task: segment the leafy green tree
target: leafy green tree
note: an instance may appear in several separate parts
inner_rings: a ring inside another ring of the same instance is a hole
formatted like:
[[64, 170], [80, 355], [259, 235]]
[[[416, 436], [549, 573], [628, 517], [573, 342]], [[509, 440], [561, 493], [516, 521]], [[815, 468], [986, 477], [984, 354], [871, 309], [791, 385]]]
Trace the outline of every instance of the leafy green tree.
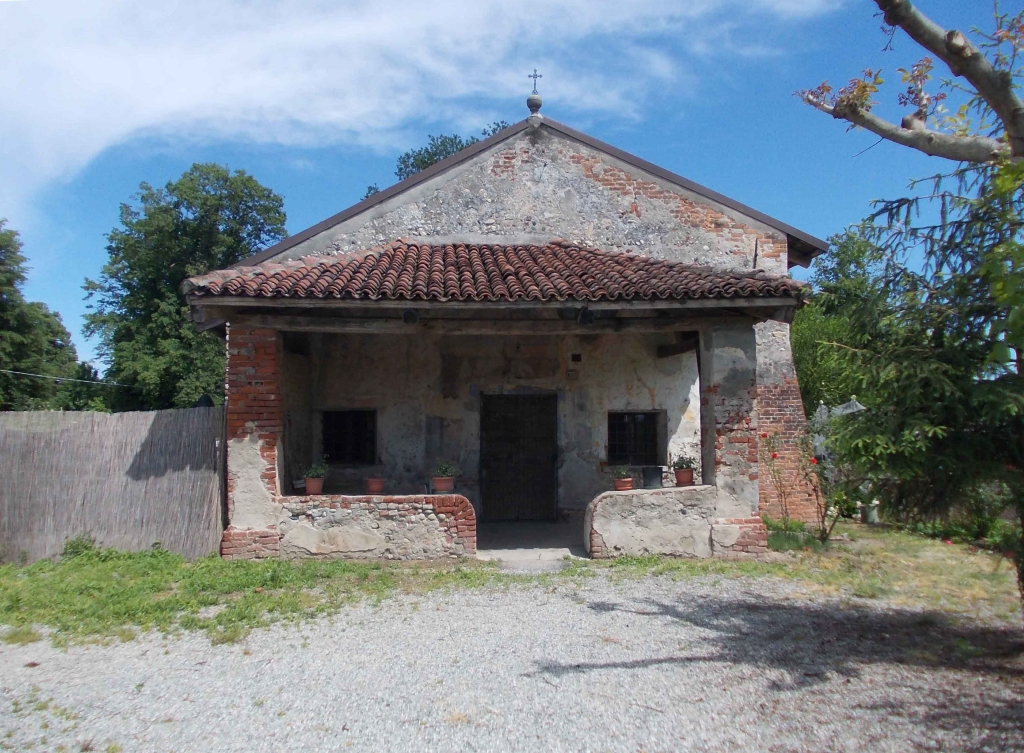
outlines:
[[[58, 390], [56, 378], [71, 375], [76, 367], [77, 356], [69, 334], [57, 313], [51, 312], [45, 304], [26, 301], [21, 291], [26, 275], [26, 261], [21, 252], [22, 244], [16, 232], [5, 227], [5, 220], [0, 219], [0, 370], [0, 410], [25, 410], [49, 408]], [[22, 374], [32, 374], [41, 376], [26, 376]]]
[[79, 362], [72, 373], [58, 384], [58, 388], [50, 403], [54, 409], [69, 411], [94, 411], [107, 412], [112, 398], [112, 392], [117, 386], [105, 384], [96, 368], [88, 362]]
[[[429, 135], [427, 145], [418, 149], [409, 150], [398, 157], [396, 168], [396, 175], [399, 180], [403, 180], [464, 149], [476, 143], [481, 139], [472, 136], [464, 138], [458, 135], [443, 135]], [[487, 138], [510, 126], [503, 121], [496, 121], [482, 131], [482, 138]]]
[[[966, 507], [995, 488], [1014, 506], [1022, 525], [1013, 554], [1024, 599], [1024, 366], [1020, 274], [1024, 267], [1020, 255], [1024, 210], [1024, 105], [1018, 96], [1022, 70], [1017, 61], [1024, 46], [1024, 10], [1012, 16], [995, 11], [995, 29], [990, 35], [974, 30], [975, 42], [958, 30], [946, 30], [920, 12], [910, 0], [875, 0], [893, 34], [900, 30], [947, 66], [954, 78], [942, 82], [942, 92], [929, 91], [934, 63], [930, 56], [901, 72], [905, 88], [898, 102], [912, 108], [898, 127], [872, 113], [873, 97], [883, 82], [880, 71], [869, 71], [835, 93], [827, 83], [800, 94], [809, 105], [892, 142], [959, 163], [948, 174], [910, 186], [924, 193], [881, 203], [861, 231], [871, 244], [865, 255], [871, 284], [857, 293], [839, 284], [823, 285], [819, 298], [825, 315], [844, 317], [853, 333], [853, 344], [835, 350], [861, 385], [857, 396], [871, 411], [843, 418], [834, 437], [837, 454], [865, 474], [891, 511], [908, 518], [941, 517]], [[949, 98], [962, 100], [952, 113], [942, 103]]]
[[[849, 347], [858, 343], [849, 321], [842, 313], [826, 312], [819, 297], [812, 293], [807, 304], [797, 312], [791, 327], [791, 345], [806, 413], [810, 417], [822, 402], [831, 407], [849, 401], [856, 393], [859, 383], [846, 360], [837, 351], [837, 347]], [[830, 249], [816, 260], [810, 281], [815, 291], [845, 289], [854, 298], [872, 285], [868, 260], [872, 245], [854, 230], [830, 238]]]
[[286, 234], [282, 198], [243, 171], [232, 172], [217, 164], [195, 164], [178, 179], [159, 189], [143, 182], [133, 203], [121, 204], [120, 225], [108, 234], [109, 259], [98, 280], [87, 280], [85, 286], [93, 311], [86, 316], [86, 334], [100, 336], [100, 354], [110, 363], [106, 378], [129, 387], [112, 390], [112, 407], [117, 410], [143, 410], [190, 406], [205, 393], [219, 403], [223, 400], [224, 347], [217, 335], [197, 332], [187, 319], [188, 308], [178, 288], [187, 277], [225, 268], [282, 239]]
[[[409, 150], [398, 157], [395, 174], [402, 181], [444, 159], [480, 141], [478, 137], [470, 136], [465, 138], [455, 134], [448, 135], [442, 134], [437, 136], [429, 135], [427, 145], [421, 148]], [[510, 126], [506, 121], [496, 121], [482, 131], [482, 138], [487, 138]], [[367, 187], [363, 200], [381, 191], [375, 183]]]

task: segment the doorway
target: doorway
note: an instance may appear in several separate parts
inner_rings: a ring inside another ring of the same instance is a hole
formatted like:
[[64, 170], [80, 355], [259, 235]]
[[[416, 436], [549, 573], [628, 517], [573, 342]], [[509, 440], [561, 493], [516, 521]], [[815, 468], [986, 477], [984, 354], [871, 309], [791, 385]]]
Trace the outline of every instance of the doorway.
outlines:
[[557, 399], [555, 395], [483, 395], [481, 410], [481, 520], [487, 521], [557, 520]]

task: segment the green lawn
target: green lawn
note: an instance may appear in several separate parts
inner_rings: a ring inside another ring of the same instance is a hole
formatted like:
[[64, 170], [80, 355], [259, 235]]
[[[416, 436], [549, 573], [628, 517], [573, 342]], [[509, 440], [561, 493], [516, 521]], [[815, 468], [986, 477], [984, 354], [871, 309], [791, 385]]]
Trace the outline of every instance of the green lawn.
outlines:
[[45, 628], [55, 642], [130, 639], [140, 630], [204, 630], [215, 643], [240, 640], [250, 629], [282, 620], [296, 620], [334, 612], [342, 606], [363, 599], [379, 600], [399, 592], [423, 592], [440, 588], [504, 586], [514, 583], [547, 583], [592, 577], [601, 572], [622, 579], [660, 575], [673, 578], [712, 577], [788, 578], [807, 584], [811, 590], [918, 606], [979, 617], [1019, 620], [1017, 589], [1012, 566], [995, 555], [900, 532], [845, 523], [836, 530], [855, 540], [835, 543], [827, 550], [774, 555], [771, 561], [682, 560], [660, 557], [628, 558], [607, 562], [574, 561], [558, 575], [512, 576], [476, 560], [442, 564], [250, 561], [225, 561], [213, 556], [190, 563], [166, 551], [130, 553], [82, 548], [73, 556], [26, 566], [0, 566], [0, 625], [9, 626], [0, 637], [10, 643], [23, 643], [38, 639]]

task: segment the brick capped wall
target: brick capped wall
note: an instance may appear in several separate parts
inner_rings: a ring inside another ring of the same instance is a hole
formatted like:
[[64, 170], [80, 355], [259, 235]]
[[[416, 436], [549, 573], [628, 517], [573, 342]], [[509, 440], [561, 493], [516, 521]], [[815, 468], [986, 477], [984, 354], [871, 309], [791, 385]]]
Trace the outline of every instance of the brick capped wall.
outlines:
[[283, 524], [283, 555], [289, 555], [286, 529], [295, 524], [311, 527], [321, 532], [335, 530], [352, 531], [359, 530], [379, 538], [378, 546], [356, 552], [331, 551], [329, 542], [316, 554], [327, 557], [378, 558], [405, 560], [434, 559], [440, 557], [475, 556], [477, 537], [475, 511], [468, 499], [460, 495], [445, 495], [342, 496], [324, 495], [285, 498], [284, 507], [291, 521]]
[[[788, 489], [787, 496], [788, 518], [817, 526], [817, 513], [813, 495], [800, 470], [801, 451], [798, 439], [808, 431], [799, 386], [794, 376], [773, 383], [759, 382], [758, 389], [759, 432], [777, 435], [779, 458], [775, 461], [780, 471], [782, 480]], [[763, 469], [760, 475], [760, 513], [777, 520], [784, 517], [782, 501], [771, 480], [767, 469]]]
[[[287, 516], [280, 532], [276, 527], [263, 530], [227, 530], [222, 541], [221, 554], [225, 559], [260, 559], [268, 557], [296, 556], [294, 549], [288, 554], [287, 530], [293, 525], [304, 525], [323, 531], [343, 529], [348, 532], [359, 530], [380, 533], [380, 547], [355, 552], [331, 550], [329, 545], [313, 553], [300, 552], [302, 557], [414, 560], [475, 555], [477, 542], [476, 517], [471, 503], [461, 495], [360, 496], [317, 495], [283, 498], [282, 514]], [[443, 543], [437, 547], [436, 535], [430, 536], [428, 529], [439, 530]]]

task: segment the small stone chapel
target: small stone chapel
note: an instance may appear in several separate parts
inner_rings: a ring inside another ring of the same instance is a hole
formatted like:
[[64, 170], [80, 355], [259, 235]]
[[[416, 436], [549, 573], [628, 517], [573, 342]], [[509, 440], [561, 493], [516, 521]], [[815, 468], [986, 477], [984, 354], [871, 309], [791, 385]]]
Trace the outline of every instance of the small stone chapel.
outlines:
[[[799, 480], [797, 439], [806, 425], [787, 332], [805, 289], [787, 275], [791, 266], [808, 266], [827, 244], [767, 215], [541, 115], [539, 95], [529, 97], [529, 117], [228, 269], [192, 278], [183, 285], [196, 327], [225, 334], [228, 495], [222, 556], [421, 559], [476, 555], [478, 524], [579, 517], [579, 537], [592, 557], [659, 552], [697, 557], [765, 552], [764, 514], [781, 516], [780, 501], [759, 467], [758, 442], [765, 432], [777, 435], [789, 517], [814, 522], [814, 501]], [[454, 491], [436, 494], [430, 478], [441, 460], [459, 466]], [[669, 467], [680, 454], [694, 459], [697, 484], [675, 487]], [[307, 495], [302, 476], [322, 456], [329, 466], [322, 494]], [[612, 469], [627, 468], [642, 489], [610, 492]], [[383, 493], [367, 494], [369, 477], [385, 479]]]

